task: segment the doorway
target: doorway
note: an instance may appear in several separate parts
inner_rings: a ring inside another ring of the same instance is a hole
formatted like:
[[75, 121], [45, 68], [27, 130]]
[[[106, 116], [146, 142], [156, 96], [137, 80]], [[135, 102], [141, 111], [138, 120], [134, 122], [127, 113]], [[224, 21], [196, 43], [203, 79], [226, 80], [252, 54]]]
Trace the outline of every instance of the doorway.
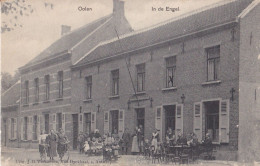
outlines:
[[86, 113], [85, 112], [84, 117], [83, 132], [89, 134], [91, 133], [91, 113]]
[[137, 124], [138, 128], [141, 124], [143, 128], [143, 136], [145, 132], [144, 133], [145, 125], [145, 109], [143, 108], [139, 108], [137, 109], [136, 110]]
[[73, 124], [73, 149], [76, 150], [77, 149], [77, 145], [78, 133], [78, 114], [72, 114]]
[[[114, 111], [110, 111], [111, 123], [111, 129], [112, 133], [111, 131], [112, 134], [117, 134], [118, 133], [118, 128], [119, 130], [118, 126], [119, 112], [118, 110], [112, 110]], [[115, 133], [116, 131], [117, 133]]]
[[175, 133], [175, 112], [176, 106], [174, 105], [166, 105], [168, 106], [164, 106], [165, 114], [165, 134], [163, 135], [166, 135], [168, 129], [171, 128], [173, 133]]
[[48, 134], [49, 134], [49, 114], [45, 114], [44, 116], [45, 122], [44, 121], [45, 127], [45, 133]]
[[205, 129], [206, 133], [204, 134], [208, 133], [210, 134], [210, 138], [211, 136], [213, 142], [218, 142], [219, 138], [219, 101], [207, 101], [209, 102], [204, 102], [205, 114]]

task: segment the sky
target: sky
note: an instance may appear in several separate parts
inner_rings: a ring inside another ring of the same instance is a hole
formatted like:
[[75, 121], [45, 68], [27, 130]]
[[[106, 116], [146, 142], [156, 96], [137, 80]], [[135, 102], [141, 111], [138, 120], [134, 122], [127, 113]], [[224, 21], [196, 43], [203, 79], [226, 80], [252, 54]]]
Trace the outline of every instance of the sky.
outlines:
[[[72, 30], [80, 27], [97, 19], [112, 13], [113, 4], [111, 0], [26, 0], [25, 3], [31, 5], [34, 11], [28, 16], [19, 17], [16, 22], [23, 25], [22, 27], [16, 28], [12, 31], [3, 33], [1, 35], [1, 68], [2, 72], [8, 72], [12, 74], [20, 67], [27, 63], [55, 41], [61, 37], [61, 25], [67, 25], [71, 26]], [[231, 1], [229, 0], [125, 0], [125, 16], [134, 30], [139, 30], [173, 18], [178, 16], [204, 7], [222, 1]], [[179, 7], [179, 11], [174, 12], [168, 11], [152, 11], [152, 7], [157, 9], [161, 7], [165, 9], [166, 7], [177, 8]], [[9, 14], [10, 15], [1, 14], [1, 21], [9, 22], [13, 15]], [[83, 7], [92, 8], [92, 11], [79, 11], [79, 6]], [[49, 4], [53, 3], [53, 8], [48, 4], [45, 8], [45, 3]]]

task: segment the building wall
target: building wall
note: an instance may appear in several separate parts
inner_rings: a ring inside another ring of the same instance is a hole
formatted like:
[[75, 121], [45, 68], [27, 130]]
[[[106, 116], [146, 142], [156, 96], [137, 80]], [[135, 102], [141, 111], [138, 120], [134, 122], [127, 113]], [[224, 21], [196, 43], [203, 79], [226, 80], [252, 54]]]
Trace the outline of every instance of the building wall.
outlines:
[[18, 140], [17, 138], [12, 139], [9, 132], [10, 124], [8, 123], [8, 119], [13, 118], [18, 118], [18, 109], [20, 108], [14, 107], [10, 107], [6, 108], [2, 108], [1, 111], [1, 144], [4, 148], [4, 146], [9, 147], [19, 147]]
[[259, 141], [260, 129], [260, 48], [259, 50], [260, 42], [259, 43], [260, 36], [260, 32], [259, 30], [260, 24], [258, 20], [260, 20], [260, 6], [258, 2], [258, 5], [246, 15], [240, 19], [240, 33], [241, 37], [240, 41], [239, 70], [239, 109], [239, 158], [240, 161], [255, 161], [260, 159], [260, 145]]
[[[128, 127], [132, 133], [136, 124], [134, 108], [145, 108], [145, 137], [150, 139], [151, 134], [155, 127], [155, 110], [157, 106], [171, 104], [181, 103], [181, 95], [185, 94], [184, 109], [184, 133], [187, 134], [193, 131], [193, 104], [203, 100], [219, 98], [229, 100], [231, 96], [230, 91], [232, 87], [238, 92], [238, 77], [239, 33], [236, 33], [233, 42], [230, 28], [215, 32], [183, 41], [185, 42], [184, 54], [182, 51], [182, 43], [174, 43], [155, 48], [130, 55], [130, 58], [126, 58], [128, 63], [130, 60], [130, 72], [135, 83], [136, 81], [136, 64], [145, 63], [145, 69], [146, 73], [145, 78], [145, 94], [138, 94], [138, 99], [143, 99], [138, 106], [137, 102], [131, 102], [129, 110], [127, 103], [134, 93], [129, 75], [126, 67], [125, 58], [122, 57], [103, 63], [86, 66], [76, 70], [72, 71], [72, 110], [78, 110], [82, 107], [83, 112], [97, 111], [97, 105], [100, 105], [100, 112], [97, 112], [97, 127], [103, 134], [104, 122], [104, 111], [120, 109], [125, 109], [125, 127]], [[211, 46], [220, 44], [220, 76], [221, 84], [202, 85], [207, 79], [207, 62], [205, 48]], [[237, 151], [238, 141], [238, 95], [234, 92], [234, 100], [230, 102], [230, 126], [229, 143], [218, 148], [224, 151]], [[173, 55], [177, 55], [176, 84], [176, 90], [164, 90], [165, 86], [165, 58]], [[119, 97], [111, 98], [111, 71], [115, 69], [119, 69]], [[84, 77], [92, 75], [93, 88], [92, 101], [84, 101], [84, 87], [85, 81]], [[150, 103], [149, 97], [153, 97], [152, 108]], [[223, 154], [218, 156], [225, 159], [225, 154]], [[236, 153], [230, 158], [235, 159]], [[234, 28], [238, 31], [237, 27]]]
[[[48, 64], [36, 70], [32, 70], [26, 73], [23, 73], [21, 77], [22, 88], [21, 93], [22, 99], [21, 97], [22, 104], [21, 102], [20, 118], [26, 117], [33, 116], [37, 115], [38, 117], [43, 116], [43, 119], [41, 119], [40, 126], [41, 126], [40, 131], [44, 129], [44, 115], [49, 113], [50, 119], [50, 123], [52, 123], [51, 119], [51, 115], [55, 113], [62, 113], [71, 112], [71, 73], [70, 69], [71, 63], [69, 56], [64, 56], [64, 58], [57, 62]], [[38, 148], [38, 140], [21, 140], [21, 147], [30, 148]], [[50, 94], [48, 102], [45, 99], [45, 91], [44, 76], [46, 75], [50, 75]], [[63, 97], [59, 99], [58, 72], [63, 70]], [[34, 84], [34, 78], [39, 78], [39, 102], [35, 103]], [[27, 104], [24, 103], [25, 99], [25, 90], [24, 83], [27, 79], [29, 82], [29, 103]], [[21, 129], [19, 126], [19, 135], [21, 138]], [[19, 119], [19, 123], [21, 124], [21, 119]], [[54, 130], [58, 130], [57, 126]], [[50, 125], [50, 129], [52, 128]]]

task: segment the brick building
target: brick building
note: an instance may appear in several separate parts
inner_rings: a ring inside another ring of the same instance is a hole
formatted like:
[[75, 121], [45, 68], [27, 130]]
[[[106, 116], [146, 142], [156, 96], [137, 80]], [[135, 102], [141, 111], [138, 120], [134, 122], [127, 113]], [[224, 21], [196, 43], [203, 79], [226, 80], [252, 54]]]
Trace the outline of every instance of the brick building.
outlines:
[[[181, 132], [185, 135], [194, 131], [201, 141], [209, 131], [218, 150], [217, 159], [237, 159], [238, 149], [240, 154], [245, 155], [246, 141], [252, 142], [249, 147], [252, 153], [258, 154], [260, 145], [254, 137], [246, 137], [249, 126], [248, 120], [253, 120], [251, 126], [260, 121], [259, 112], [260, 77], [259, 36], [259, 1], [241, 0], [225, 1], [187, 14], [139, 31], [133, 31], [124, 16], [123, 2], [114, 0], [114, 9], [112, 14], [71, 32], [66, 32], [69, 28], [64, 26], [65, 34], [58, 40], [29, 63], [21, 68], [21, 101], [19, 119], [18, 137], [21, 147], [36, 147], [40, 130], [45, 130], [63, 128], [71, 141], [72, 147], [76, 148], [77, 143], [76, 138], [80, 131], [88, 133], [97, 128], [102, 134], [116, 130], [122, 135], [126, 126], [132, 133], [136, 125], [143, 125], [145, 137], [150, 139], [152, 131], [156, 128], [160, 130], [161, 139], [165, 138], [166, 129], [170, 127], [176, 132]], [[253, 128], [259, 132], [259, 127]], [[245, 158], [238, 156], [241, 160]]]

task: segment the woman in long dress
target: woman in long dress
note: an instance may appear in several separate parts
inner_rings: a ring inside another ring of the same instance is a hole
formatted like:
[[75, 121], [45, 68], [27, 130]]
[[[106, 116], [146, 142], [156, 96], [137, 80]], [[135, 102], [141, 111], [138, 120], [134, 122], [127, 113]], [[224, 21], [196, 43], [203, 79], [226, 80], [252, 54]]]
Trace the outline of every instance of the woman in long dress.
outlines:
[[57, 155], [56, 151], [57, 149], [57, 137], [53, 129], [51, 131], [50, 129], [50, 134], [48, 135], [46, 139], [46, 143], [48, 144], [48, 153], [49, 151], [48, 155], [50, 158], [50, 160], [54, 160], [54, 157], [58, 156]]
[[136, 154], [139, 153], [139, 150], [137, 136], [138, 128], [137, 126], [133, 135], [132, 145], [132, 149], [131, 150], [132, 154]]
[[64, 129], [60, 129], [58, 135], [58, 142], [57, 151], [59, 155], [61, 161], [64, 155], [67, 151], [68, 146], [67, 143], [68, 145], [68, 140], [63, 130]]
[[160, 142], [160, 140], [159, 133], [157, 129], [156, 128], [152, 134], [152, 139], [151, 143], [154, 148], [155, 153], [158, 147], [158, 142]]

